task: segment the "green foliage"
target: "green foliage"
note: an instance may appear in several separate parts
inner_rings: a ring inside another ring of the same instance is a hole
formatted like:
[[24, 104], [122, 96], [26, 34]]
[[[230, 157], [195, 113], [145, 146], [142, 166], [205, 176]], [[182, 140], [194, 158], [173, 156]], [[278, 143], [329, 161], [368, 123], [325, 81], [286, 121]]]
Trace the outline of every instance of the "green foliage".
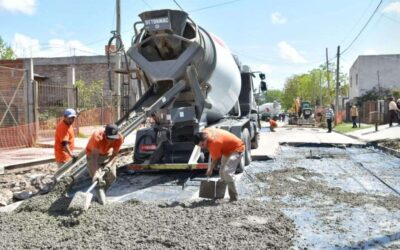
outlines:
[[75, 84], [78, 90], [78, 97], [79, 103], [78, 105], [81, 110], [85, 110], [94, 108], [99, 107], [101, 106], [103, 97], [103, 88], [104, 82], [102, 81], [93, 81], [89, 84], [87, 84], [82, 80], [78, 80]]
[[[301, 101], [309, 101], [313, 107], [318, 104], [321, 105], [327, 105], [333, 103], [335, 96], [336, 76], [336, 72], [332, 71], [328, 74], [326, 70], [326, 65], [322, 65], [317, 68], [313, 69], [307, 73], [292, 76], [286, 81], [282, 96], [282, 105], [284, 109], [288, 109], [292, 107], [293, 101], [296, 97], [300, 97]], [[349, 88], [348, 83], [348, 76], [344, 73], [340, 73], [339, 78], [340, 83], [339, 94], [347, 97]], [[336, 68], [334, 64], [330, 64], [329, 67], [332, 70]], [[328, 89], [328, 78], [330, 83]], [[320, 96], [322, 100], [320, 104]]]
[[276, 101], [281, 103], [282, 101], [282, 96], [283, 92], [280, 90], [274, 89], [270, 89], [272, 90], [268, 90], [265, 94], [265, 98], [266, 102], [271, 102]]
[[0, 38], [0, 59], [3, 60], [10, 60], [15, 59], [15, 55], [13, 51], [10, 46], [9, 46], [5, 43], [1, 37]]
[[392, 91], [391, 93], [390, 89], [384, 88], [383, 87], [379, 88], [373, 87], [374, 88], [370, 90], [366, 92], [366, 93], [359, 97], [357, 97], [357, 105], [360, 106], [365, 102], [368, 101], [385, 100], [389, 97], [392, 96]]
[[58, 108], [47, 107], [46, 109], [40, 112], [39, 113], [39, 121], [46, 121], [52, 118], [59, 117], [60, 115], [60, 109]]

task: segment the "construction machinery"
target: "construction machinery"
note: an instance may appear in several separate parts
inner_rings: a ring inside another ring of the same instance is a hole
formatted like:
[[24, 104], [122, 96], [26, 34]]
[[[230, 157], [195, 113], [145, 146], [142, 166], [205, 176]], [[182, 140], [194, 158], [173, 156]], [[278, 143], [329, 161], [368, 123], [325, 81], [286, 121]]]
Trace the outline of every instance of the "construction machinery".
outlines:
[[163, 106], [157, 109], [153, 114], [157, 122], [155, 126], [138, 130], [136, 136], [136, 140], [134, 152], [134, 162], [127, 168], [134, 169], [180, 169], [205, 168], [209, 156], [204, 154], [193, 143], [193, 135], [206, 127], [213, 126], [228, 130], [243, 140], [246, 146], [245, 158], [238, 170], [241, 171], [251, 160], [250, 149], [257, 147], [259, 129], [258, 112], [254, 94], [253, 75], [249, 67], [241, 65], [237, 58], [233, 56], [224, 42], [219, 38], [203, 29], [187, 16], [186, 12], [174, 10], [157, 10], [145, 12], [139, 15], [144, 26], [141, 30], [137, 31], [133, 46], [128, 50], [127, 54], [136, 64], [144, 86], [148, 87], [147, 94], [139, 101], [143, 101], [142, 108], [163, 95], [169, 91], [176, 90], [175, 94], [165, 101]]
[[295, 99], [297, 100], [294, 100], [292, 108], [289, 111], [289, 125], [309, 125], [313, 126], [315, 125], [315, 121], [314, 117], [313, 110], [311, 107], [311, 103], [308, 101], [303, 101], [300, 103], [299, 99]]
[[[228, 130], [243, 140], [246, 148], [243, 159], [238, 167], [238, 172], [243, 171], [243, 167], [251, 162], [251, 148], [258, 148], [260, 125], [257, 106], [255, 100], [253, 80], [254, 75], [250, 68], [241, 64], [237, 57], [233, 56], [224, 42], [219, 38], [200, 27], [183, 11], [166, 9], [144, 12], [140, 14], [141, 21], [134, 24], [135, 36], [131, 48], [127, 51], [127, 55], [137, 66], [133, 69], [128, 69], [130, 74], [134, 72], [139, 82], [145, 92], [132, 108], [128, 111], [126, 115], [116, 122], [123, 136], [127, 136], [150, 116], [157, 121], [152, 126], [137, 130], [134, 151], [133, 162], [125, 167], [130, 170], [157, 169], [167, 170], [172, 169], [207, 169], [209, 158], [208, 153], [201, 152], [200, 148], [194, 145], [193, 140], [194, 135], [206, 127], [216, 127]], [[79, 156], [77, 161], [65, 164], [56, 174], [56, 181], [68, 175], [74, 179], [85, 171], [86, 161], [83, 151]]]

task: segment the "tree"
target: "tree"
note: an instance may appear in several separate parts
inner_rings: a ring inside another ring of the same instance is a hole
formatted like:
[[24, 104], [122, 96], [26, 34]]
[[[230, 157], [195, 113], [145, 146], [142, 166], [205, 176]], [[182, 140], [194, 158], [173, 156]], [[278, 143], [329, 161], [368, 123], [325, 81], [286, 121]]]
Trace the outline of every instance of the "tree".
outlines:
[[[310, 101], [312, 106], [317, 105], [327, 105], [333, 103], [335, 99], [336, 79], [336, 74], [335, 70], [329, 72], [329, 76], [326, 70], [326, 65], [320, 65], [319, 67], [313, 69], [307, 73], [292, 76], [286, 81], [282, 95], [282, 105], [286, 110], [293, 106], [293, 101], [297, 96], [303, 101]], [[348, 78], [347, 74], [340, 72], [339, 77], [340, 84], [339, 95], [343, 96], [347, 96], [349, 87], [348, 84]], [[334, 63], [329, 65], [330, 70], [336, 68]], [[328, 86], [328, 77], [330, 81], [329, 89]]]
[[282, 101], [282, 91], [277, 89], [270, 89], [272, 90], [268, 90], [265, 94], [265, 98], [266, 102], [272, 102], [276, 101], [281, 103]]
[[10, 60], [15, 59], [15, 55], [13, 51], [10, 46], [9, 46], [5, 43], [1, 37], [0, 38], [0, 59], [3, 60]]
[[[103, 92], [102, 89], [104, 84], [103, 81], [94, 81], [89, 84], [86, 84], [85, 81], [81, 80], [77, 80], [75, 84], [78, 90], [79, 107], [81, 110], [86, 110], [98, 107], [100, 107], [102, 102], [102, 96]], [[101, 96], [101, 98], [98, 97]]]

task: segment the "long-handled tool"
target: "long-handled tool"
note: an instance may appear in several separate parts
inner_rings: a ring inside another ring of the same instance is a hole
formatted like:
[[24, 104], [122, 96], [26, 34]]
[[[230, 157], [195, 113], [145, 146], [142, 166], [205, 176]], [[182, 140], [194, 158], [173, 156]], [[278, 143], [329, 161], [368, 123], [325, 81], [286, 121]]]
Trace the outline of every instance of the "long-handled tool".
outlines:
[[[70, 211], [87, 211], [90, 206], [93, 196], [94, 195], [90, 192], [98, 185], [102, 186], [104, 184], [103, 177], [106, 171], [106, 169], [101, 169], [103, 170], [100, 170], [99, 176], [96, 181], [92, 183], [92, 185], [88, 188], [86, 192], [79, 191], [75, 194], [68, 207], [69, 212]], [[105, 204], [105, 193], [100, 193], [101, 189], [98, 193], [99, 198], [98, 196], [97, 198], [101, 204]]]

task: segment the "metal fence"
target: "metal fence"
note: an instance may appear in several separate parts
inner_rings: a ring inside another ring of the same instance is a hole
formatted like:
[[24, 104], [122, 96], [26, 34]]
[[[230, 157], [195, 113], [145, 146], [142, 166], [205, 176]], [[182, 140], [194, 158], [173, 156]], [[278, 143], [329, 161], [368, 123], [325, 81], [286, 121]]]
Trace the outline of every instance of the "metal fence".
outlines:
[[[65, 84], [55, 82], [47, 83], [39, 83], [38, 88], [38, 104], [39, 122], [38, 141], [52, 140], [54, 137], [54, 132], [57, 125], [63, 116], [63, 111], [67, 108], [75, 108], [78, 112], [78, 117], [74, 123], [75, 134], [77, 135], [82, 134], [80, 130], [84, 127], [94, 127], [114, 122], [117, 116], [117, 110], [116, 106], [118, 102], [117, 98], [106, 91], [102, 91], [101, 93], [95, 93], [91, 96], [83, 96], [85, 93], [79, 91], [79, 89], [73, 86], [66, 86]], [[91, 132], [91, 129], [84, 129], [81, 131]]]
[[[376, 121], [380, 124], [385, 124], [389, 122], [388, 102], [383, 100], [379, 100], [377, 101], [367, 101], [362, 103], [358, 108], [358, 113], [359, 115], [357, 119], [362, 123], [372, 124]], [[346, 121], [349, 122], [351, 121], [351, 106], [348, 102], [346, 105]]]
[[27, 98], [28, 88], [30, 88], [34, 85], [28, 85], [26, 79], [26, 71], [23, 69], [12, 68], [0, 66], [0, 148], [6, 148], [27, 147], [32, 145], [35, 132], [35, 128], [34, 124], [30, 124], [27, 122], [28, 116], [28, 106], [30, 105]]

